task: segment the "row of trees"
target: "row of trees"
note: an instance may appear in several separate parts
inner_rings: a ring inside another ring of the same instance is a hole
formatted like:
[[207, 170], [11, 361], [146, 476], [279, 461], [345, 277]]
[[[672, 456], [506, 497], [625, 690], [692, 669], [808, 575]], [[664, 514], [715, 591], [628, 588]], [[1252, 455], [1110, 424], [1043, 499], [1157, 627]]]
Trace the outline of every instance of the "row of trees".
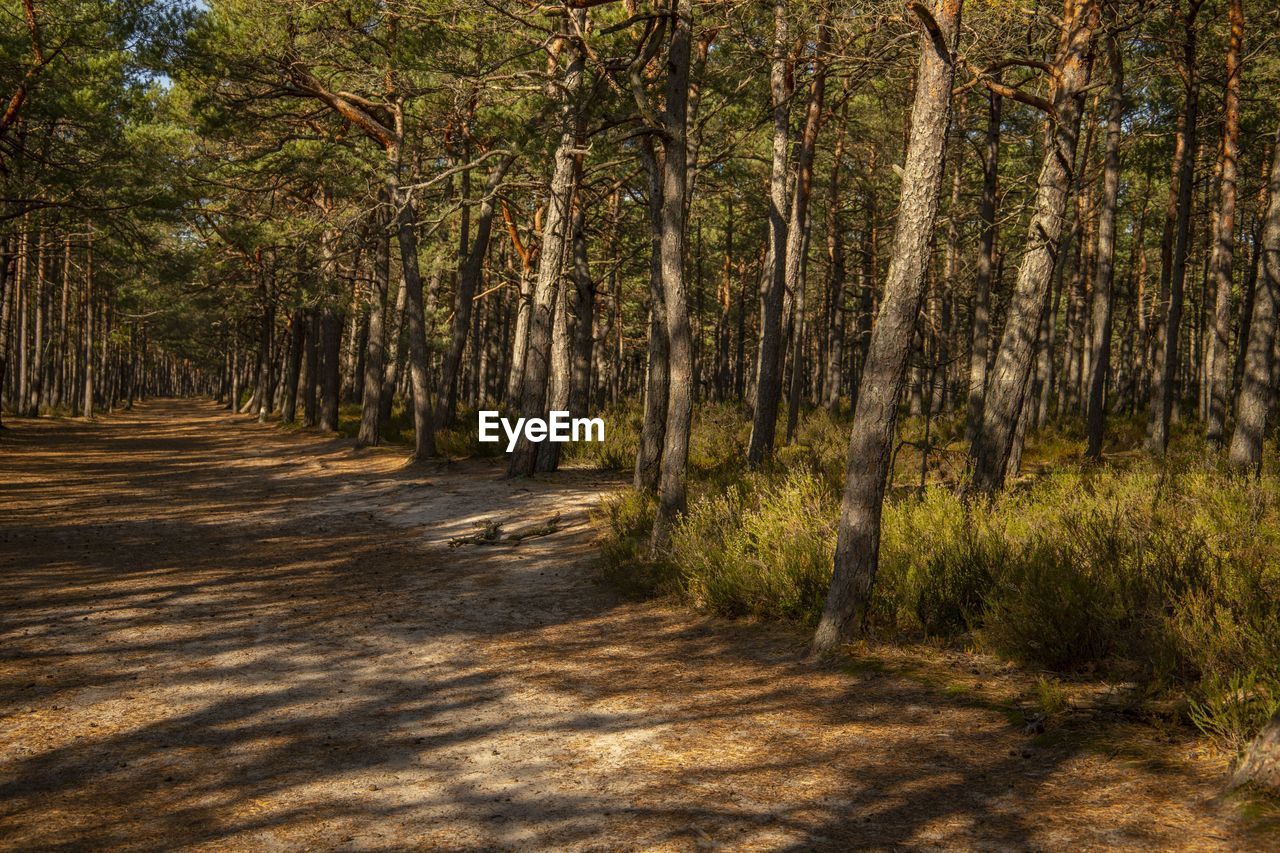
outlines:
[[[685, 502], [689, 437], [696, 400], [733, 402], [752, 417], [748, 462], [765, 464], [808, 406], [853, 413], [848, 475], [830, 600], [814, 648], [822, 653], [859, 630], [876, 573], [881, 505], [900, 412], [963, 423], [976, 494], [998, 490], [1017, 469], [1025, 432], [1051, 420], [1082, 422], [1092, 458], [1103, 455], [1109, 416], [1146, 417], [1149, 451], [1162, 455], [1177, 418], [1195, 419], [1239, 468], [1258, 466], [1274, 382], [1280, 192], [1273, 191], [1276, 11], [1258, 0], [1178, 0], [1162, 5], [1083, 0], [1021, 4], [951, 0], [845, 5], [819, 0], [692, 3], [686, 0], [275, 2], [215, 0], [197, 7], [9, 0], [3, 134], [4, 400], [12, 411], [110, 406], [162, 385], [208, 389], [233, 409], [336, 430], [343, 403], [360, 408], [359, 442], [378, 444], [399, 404], [412, 419], [416, 459], [435, 455], [435, 434], [470, 408], [494, 402], [527, 417], [562, 408], [579, 415], [633, 399], [642, 410], [634, 485], [659, 497], [652, 546], [661, 549]], [[558, 445], [521, 443], [508, 460], [511, 475], [555, 470]]]

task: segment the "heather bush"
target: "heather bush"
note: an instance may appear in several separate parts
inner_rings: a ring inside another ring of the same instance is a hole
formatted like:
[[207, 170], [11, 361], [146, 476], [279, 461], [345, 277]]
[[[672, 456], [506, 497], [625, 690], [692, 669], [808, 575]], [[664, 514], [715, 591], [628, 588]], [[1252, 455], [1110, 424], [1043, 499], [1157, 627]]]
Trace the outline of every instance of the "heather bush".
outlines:
[[[869, 627], [883, 637], [924, 638], [971, 644], [1030, 667], [1058, 672], [1112, 672], [1185, 693], [1196, 725], [1231, 749], [1244, 742], [1280, 700], [1280, 477], [1269, 471], [1260, 481], [1232, 475], [1197, 451], [1191, 431], [1176, 433], [1168, 460], [1161, 465], [1135, 455], [1101, 468], [1078, 461], [1078, 442], [1069, 431], [1052, 429], [1037, 434], [1027, 447], [1044, 466], [991, 501], [967, 501], [952, 482], [892, 490], [884, 508], [880, 564]], [[746, 432], [736, 411], [714, 406], [700, 414], [696, 473], [688, 512], [677, 528], [670, 552], [655, 563], [644, 549], [653, 501], [630, 495], [615, 499], [602, 514], [607, 560], [635, 583], [712, 613], [782, 619], [810, 625], [819, 617], [829, 581], [843, 475], [846, 427], [823, 411], [803, 419], [791, 444], [779, 448], [775, 462], [758, 472], [744, 471]]]

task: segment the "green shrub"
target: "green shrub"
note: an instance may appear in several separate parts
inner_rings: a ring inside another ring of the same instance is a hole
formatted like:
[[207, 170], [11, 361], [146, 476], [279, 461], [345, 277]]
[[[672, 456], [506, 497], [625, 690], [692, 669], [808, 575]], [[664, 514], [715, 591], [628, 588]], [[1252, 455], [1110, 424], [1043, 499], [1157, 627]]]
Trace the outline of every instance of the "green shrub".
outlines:
[[1192, 722], [1203, 732], [1227, 751], [1239, 754], [1280, 708], [1280, 682], [1275, 673], [1261, 673], [1255, 670], [1230, 672], [1225, 675], [1211, 674], [1200, 683], [1189, 703], [1189, 715]]
[[639, 444], [643, 412], [639, 405], [618, 405], [606, 407], [596, 415], [605, 421], [605, 434], [603, 442], [586, 441], [570, 442], [563, 447], [562, 458], [566, 461], [582, 461], [599, 469], [608, 471], [629, 469], [634, 466]]
[[[1036, 474], [989, 501], [968, 501], [935, 477], [926, 489], [892, 490], [883, 510], [879, 571], [869, 621], [881, 635], [974, 643], [1010, 660], [1054, 672], [1104, 671], [1179, 691], [1189, 700], [1191, 721], [1230, 749], [1247, 740], [1280, 700], [1280, 471], [1268, 470], [1260, 481], [1234, 476], [1205, 454], [1202, 439], [1190, 428], [1175, 431], [1168, 456], [1159, 464], [1136, 454], [1101, 467], [1078, 461], [1081, 440], [1074, 427], [1052, 427], [1038, 433], [1027, 448], [1041, 457]], [[821, 411], [802, 419], [793, 442], [779, 447], [771, 464], [749, 473], [742, 462], [750, 426], [735, 408], [716, 406], [699, 410], [691, 459], [690, 508], [674, 531], [671, 551], [658, 563], [645, 557], [653, 500], [634, 495], [618, 498], [604, 508], [606, 558], [635, 582], [713, 613], [783, 619], [811, 625], [821, 612], [828, 586], [843, 476], [847, 425]], [[1124, 428], [1120, 440], [1141, 430]]]
[[656, 499], [653, 495], [629, 490], [606, 496], [593, 512], [593, 519], [602, 533], [600, 540], [603, 557], [603, 570], [606, 578], [629, 594], [668, 594], [676, 591], [671, 574], [671, 563], [654, 559], [648, 553], [648, 544], [656, 509]]
[[695, 500], [673, 534], [671, 557], [677, 568], [682, 594], [697, 607], [719, 614], [760, 616], [815, 623], [821, 611], [830, 581], [832, 550], [834, 546], [834, 507], [829, 493], [808, 476], [797, 475], [773, 482], [765, 474], [746, 479], [742, 487]]

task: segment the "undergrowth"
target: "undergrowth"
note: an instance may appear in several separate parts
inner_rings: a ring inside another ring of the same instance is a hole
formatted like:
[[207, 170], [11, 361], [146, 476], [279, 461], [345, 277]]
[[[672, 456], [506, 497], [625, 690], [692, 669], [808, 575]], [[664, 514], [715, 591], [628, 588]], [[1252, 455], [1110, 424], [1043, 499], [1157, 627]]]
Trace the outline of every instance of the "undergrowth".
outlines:
[[[1269, 469], [1258, 481], [1228, 474], [1188, 424], [1177, 431], [1167, 459], [1157, 463], [1119, 443], [1141, 439], [1141, 430], [1120, 419], [1106, 466], [1084, 464], [1080, 434], [1054, 427], [1029, 435], [1021, 479], [990, 502], [964, 500], [957, 487], [963, 456], [957, 419], [931, 423], [928, 466], [921, 466], [922, 423], [904, 423], [884, 515], [880, 564], [869, 628], [882, 638], [926, 639], [973, 646], [1033, 668], [1065, 675], [1090, 673], [1141, 680], [1150, 688], [1185, 696], [1189, 720], [1227, 749], [1238, 750], [1280, 704], [1280, 475]], [[692, 441], [690, 503], [666, 554], [653, 560], [645, 548], [653, 514], [653, 499], [631, 492], [606, 500], [599, 518], [608, 573], [630, 589], [674, 597], [708, 613], [781, 619], [811, 626], [821, 613], [831, 572], [848, 424], [821, 411], [803, 419], [795, 436], [762, 471], [745, 470], [746, 420], [725, 406], [700, 409]], [[597, 461], [624, 468], [632, 459], [601, 449]], [[631, 416], [625, 442], [638, 442], [639, 416]]]

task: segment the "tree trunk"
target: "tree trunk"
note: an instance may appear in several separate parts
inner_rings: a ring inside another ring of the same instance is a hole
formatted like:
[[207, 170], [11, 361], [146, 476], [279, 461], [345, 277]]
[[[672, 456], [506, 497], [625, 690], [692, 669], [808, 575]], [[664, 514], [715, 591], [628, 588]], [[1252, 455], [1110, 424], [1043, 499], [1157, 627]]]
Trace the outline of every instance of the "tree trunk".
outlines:
[[84, 307], [84, 360], [82, 414], [85, 419], [92, 419], [94, 411], [94, 347], [93, 332], [94, 310], [93, 299], [94, 295], [93, 282], [93, 251], [92, 228], [88, 232], [85, 266]]
[[47, 312], [48, 294], [48, 287], [46, 279], [45, 234], [42, 230], [37, 236], [36, 265], [32, 301], [34, 317], [33, 322], [33, 344], [31, 352], [31, 365], [28, 396], [23, 402], [29, 417], [38, 417], [44, 392], [45, 352], [45, 316]]
[[[320, 333], [319, 312], [314, 306], [305, 310], [304, 322], [307, 328], [304, 340], [303, 363], [299, 380], [303, 411], [303, 427], [315, 427], [318, 422], [318, 405], [317, 382], [320, 346]], [[234, 364], [233, 352], [233, 374], [239, 379]]]
[[842, 372], [844, 360], [844, 346], [845, 288], [847, 276], [843, 224], [840, 214], [840, 176], [845, 150], [845, 131], [842, 123], [833, 154], [831, 175], [828, 186], [826, 231], [828, 267], [826, 342], [823, 388], [825, 406], [832, 414], [838, 409], [842, 387]]
[[1199, 81], [1196, 57], [1197, 41], [1195, 20], [1203, 0], [1190, 0], [1190, 9], [1183, 17], [1184, 34], [1182, 67], [1185, 83], [1185, 105], [1179, 129], [1179, 146], [1182, 152], [1178, 177], [1178, 190], [1173, 252], [1170, 267], [1167, 310], [1163, 322], [1163, 346], [1157, 350], [1152, 396], [1149, 407], [1147, 433], [1147, 449], [1152, 454], [1163, 455], [1168, 445], [1170, 420], [1177, 391], [1175, 383], [1179, 359], [1179, 341], [1184, 299], [1183, 295], [1188, 254], [1195, 159], [1196, 126], [1198, 113]]
[[588, 258], [588, 236], [582, 210], [580, 206], [575, 216], [572, 247], [573, 280], [574, 288], [573, 313], [575, 320], [572, 339], [572, 360], [568, 409], [573, 417], [586, 416], [589, 404], [595, 334], [594, 325], [595, 320], [596, 282], [591, 274]]
[[503, 215], [513, 247], [520, 259], [521, 266], [516, 304], [516, 318], [510, 349], [512, 356], [505, 389], [504, 400], [511, 406], [518, 405], [520, 392], [522, 386], [528, 336], [528, 322], [532, 304], [533, 273], [532, 268], [533, 251], [525, 247], [520, 240], [518, 230], [507, 206], [503, 203]]
[[1092, 296], [1092, 347], [1087, 408], [1087, 458], [1101, 460], [1105, 421], [1105, 394], [1110, 361], [1115, 243], [1115, 219], [1120, 173], [1119, 151], [1124, 107], [1124, 69], [1120, 46], [1113, 35], [1108, 38], [1107, 47], [1111, 76], [1104, 160], [1103, 189], [1098, 223], [1097, 264]]
[[342, 318], [334, 307], [326, 305], [321, 312], [317, 370], [319, 399], [317, 424], [320, 430], [326, 432], [337, 432], [339, 427], [339, 400], [341, 388], [341, 340]]
[[832, 581], [822, 616], [813, 641], [813, 654], [828, 654], [862, 630], [878, 566], [881, 512], [891, 456], [898, 405], [924, 291], [932, 235], [937, 214], [950, 111], [954, 63], [962, 0], [935, 0], [931, 15], [921, 7], [915, 10], [927, 26], [921, 36], [921, 50], [893, 252], [882, 301], [861, 380], [850, 441], [845, 487], [838, 529]]
[[1092, 58], [1092, 42], [1098, 14], [1095, 0], [1066, 0], [1051, 100], [1057, 118], [1050, 123], [1038, 185], [1036, 204], [1016, 285], [991, 376], [980, 429], [972, 452], [974, 459], [974, 488], [991, 493], [1002, 487], [1031, 366], [1036, 334], [1061, 244], [1062, 226], [1067, 207], [1081, 114], [1082, 90], [1087, 86]]
[[1246, 750], [1233, 775], [1230, 786], [1237, 787], [1246, 784], [1254, 784], [1273, 793], [1280, 793], [1280, 712], [1277, 712]]
[[1220, 445], [1224, 441], [1232, 367], [1230, 359], [1232, 276], [1239, 148], [1240, 104], [1240, 60], [1242, 49], [1244, 21], [1241, 0], [1229, 0], [1230, 37], [1226, 58], [1226, 77], [1218, 213], [1214, 226], [1215, 235], [1211, 263], [1216, 289], [1212, 344], [1208, 357], [1209, 375], [1209, 418], [1206, 435], [1209, 441]]
[[669, 361], [669, 379], [666, 421], [658, 487], [658, 507], [654, 523], [651, 546], [656, 551], [667, 548], [672, 527], [686, 506], [686, 475], [694, 390], [693, 346], [684, 271], [684, 255], [686, 231], [687, 129], [691, 48], [693, 23], [691, 0], [676, 0], [673, 27], [666, 66], [661, 247], [661, 266]]
[[281, 407], [283, 424], [293, 424], [296, 420], [299, 382], [306, 331], [306, 316], [302, 307], [293, 309], [289, 322], [289, 347], [284, 379], [284, 393]]
[[419, 268], [416, 230], [417, 216], [411, 201], [406, 198], [397, 198], [398, 242], [400, 248], [403, 284], [406, 294], [406, 330], [409, 340], [409, 361], [413, 403], [415, 442], [412, 458], [417, 461], [436, 456], [428, 374], [426, 328], [422, 282]]
[[1266, 423], [1272, 395], [1273, 350], [1276, 338], [1277, 302], [1280, 298], [1280, 127], [1275, 133], [1265, 224], [1262, 233], [1262, 257], [1252, 320], [1250, 324], [1243, 375], [1236, 406], [1237, 416], [1228, 456], [1229, 462], [1234, 468], [1260, 471]]
[[814, 67], [809, 100], [796, 158], [796, 173], [787, 234], [784, 290], [791, 294], [794, 316], [791, 338], [791, 380], [788, 392], [788, 414], [786, 440], [791, 441], [797, 424], [801, 385], [804, 377], [805, 307], [807, 280], [807, 259], [811, 221], [808, 215], [817, 138], [821, 127], [826, 77], [826, 55], [830, 38], [827, 6], [824, 2], [819, 13], [818, 35], [814, 57]]
[[748, 463], [759, 466], [772, 452], [781, 393], [782, 319], [785, 292], [788, 234], [787, 157], [791, 87], [789, 82], [788, 53], [790, 46], [787, 17], [787, 2], [774, 0], [774, 33], [770, 79], [773, 113], [772, 155], [768, 219], [770, 240], [769, 270], [762, 278], [759, 341], [757, 356], [754, 412], [748, 452]]
[[387, 186], [379, 193], [377, 210], [373, 218], [373, 238], [376, 242], [372, 266], [372, 287], [368, 297], [368, 315], [361, 397], [361, 420], [356, 441], [357, 446], [379, 444], [383, 396], [384, 392], [390, 395], [390, 389], [384, 389], [385, 358], [387, 349], [386, 312], [389, 286], [390, 236], [389, 232], [391, 187]]
[[[546, 418], [548, 382], [554, 301], [562, 274], [567, 245], [574, 185], [578, 101], [584, 70], [583, 56], [571, 40], [566, 43], [567, 65], [562, 85], [555, 88], [560, 105], [560, 137], [554, 159], [554, 166], [542, 235], [542, 247], [528, 326], [528, 335], [518, 409], [520, 416], [527, 418]], [[509, 460], [507, 476], [524, 476], [534, 473], [539, 449], [523, 432]], [[572, 13], [582, 19], [586, 12], [579, 10]]]
[[[443, 427], [451, 425], [454, 420], [458, 389], [458, 375], [471, 321], [474, 301], [488, 250], [493, 218], [496, 210], [496, 193], [501, 182], [515, 159], [515, 154], [507, 154], [500, 158], [489, 174], [480, 204], [474, 240], [461, 266], [449, 346], [445, 355], [441, 377], [440, 403], [434, 420]], [[480, 346], [478, 340], [472, 346]]]
[[[13, 247], [13, 238], [0, 238], [0, 390], [5, 386], [8, 370], [8, 354], [10, 342], [12, 305], [16, 272], [16, 253]], [[3, 428], [3, 418], [0, 414], [0, 428]]]
[[651, 138], [639, 140], [639, 150], [648, 178], [649, 197], [647, 208], [651, 230], [648, 327], [648, 352], [645, 375], [645, 388], [640, 439], [633, 479], [634, 488], [640, 491], [657, 492], [661, 454], [665, 437], [667, 402], [669, 383], [669, 354], [661, 271], [662, 177]]
[[983, 149], [983, 185], [979, 211], [981, 227], [979, 249], [976, 264], [972, 317], [966, 430], [968, 444], [973, 445], [980, 427], [986, 388], [988, 366], [991, 286], [996, 260], [998, 170], [1001, 123], [1002, 97], [994, 92], [988, 92], [988, 117]]

